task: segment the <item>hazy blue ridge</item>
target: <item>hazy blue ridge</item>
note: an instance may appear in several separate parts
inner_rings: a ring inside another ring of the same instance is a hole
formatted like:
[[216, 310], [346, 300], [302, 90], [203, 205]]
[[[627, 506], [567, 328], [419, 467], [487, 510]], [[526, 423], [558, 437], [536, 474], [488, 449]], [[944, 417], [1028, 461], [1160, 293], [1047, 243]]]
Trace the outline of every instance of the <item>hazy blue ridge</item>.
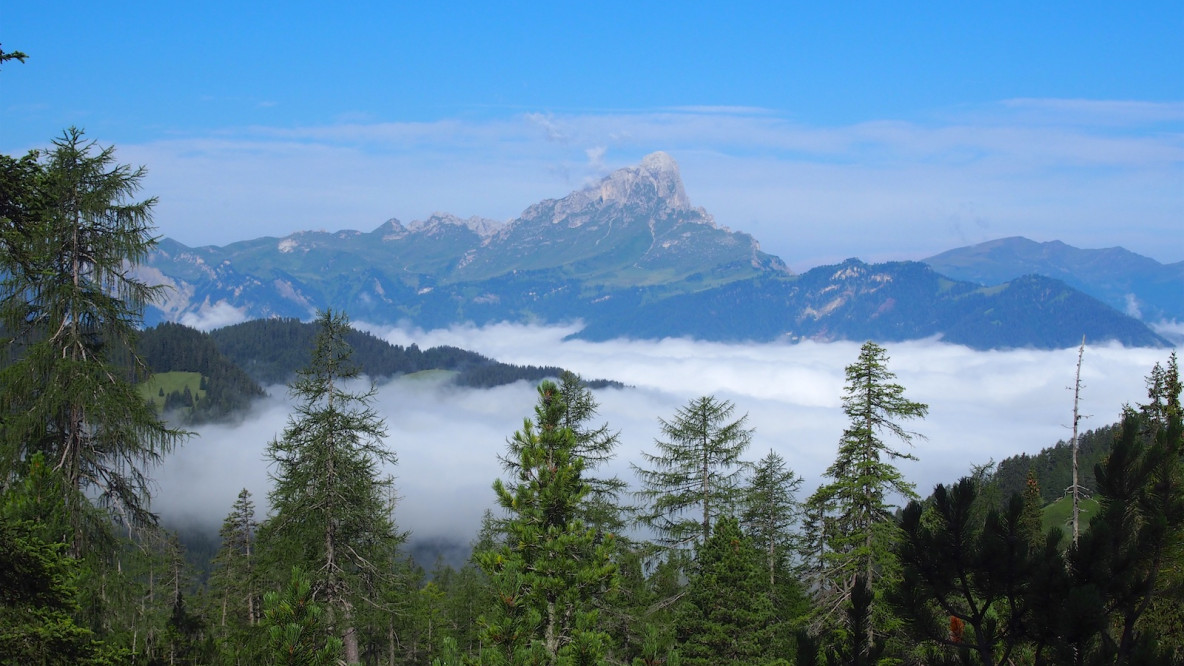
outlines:
[[986, 285], [1000, 284], [1024, 275], [1035, 274], [1057, 279], [1123, 312], [1150, 323], [1166, 320], [1184, 321], [1184, 262], [1165, 264], [1119, 247], [1100, 249], [1079, 249], [1058, 241], [1038, 242], [1021, 237], [1011, 237], [950, 250], [923, 260], [935, 270], [950, 277]]

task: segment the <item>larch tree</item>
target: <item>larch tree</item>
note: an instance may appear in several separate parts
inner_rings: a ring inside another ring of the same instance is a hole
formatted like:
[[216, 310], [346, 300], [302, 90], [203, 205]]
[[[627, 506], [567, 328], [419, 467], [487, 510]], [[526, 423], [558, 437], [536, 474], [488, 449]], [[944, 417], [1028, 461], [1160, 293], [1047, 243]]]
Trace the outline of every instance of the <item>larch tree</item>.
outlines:
[[327, 310], [318, 316], [318, 329], [309, 364], [289, 387], [298, 404], [281, 436], [270, 443], [266, 455], [275, 468], [270, 500], [274, 513], [265, 526], [268, 548], [309, 571], [316, 596], [326, 604], [326, 622], [341, 635], [347, 663], [359, 662], [358, 641], [353, 620], [356, 603], [375, 602], [372, 592], [386, 572], [380, 565], [389, 561], [401, 538], [394, 526], [386, 493], [394, 481], [383, 471], [383, 465], [396, 463], [396, 454], [384, 445], [385, 424], [371, 405], [375, 388], [357, 389], [358, 369], [350, 361], [351, 349], [346, 340], [348, 317]]
[[493, 485], [498, 501], [509, 516], [501, 525], [506, 540], [476, 554], [477, 561], [488, 576], [496, 599], [494, 610], [485, 618], [484, 642], [486, 663], [601, 664], [608, 653], [607, 636], [597, 628], [597, 602], [617, 586], [617, 566], [612, 562], [613, 536], [599, 534], [580, 519], [581, 507], [590, 489], [583, 477], [585, 461], [577, 452], [579, 445], [575, 433], [563, 423], [567, 409], [558, 386], [549, 380], [540, 383], [534, 420], [528, 418], [508, 442], [508, 454], [503, 462], [511, 477], [507, 483], [498, 478]]
[[109, 529], [86, 519], [92, 500], [128, 524], [153, 524], [147, 470], [173, 448], [186, 434], [165, 426], [134, 386], [147, 372], [133, 348], [144, 307], [158, 297], [162, 288], [137, 279], [133, 269], [154, 246], [151, 212], [156, 198], [134, 201], [146, 171], [115, 163], [114, 149], [86, 140], [81, 129], [69, 128], [37, 161], [35, 170], [28, 160], [13, 167], [24, 184], [36, 187], [4, 212], [18, 215], [5, 230], [0, 305], [8, 361], [0, 375], [0, 411], [3, 415], [3, 468], [8, 475], [18, 474], [20, 465], [36, 452], [43, 452], [62, 479], [71, 526], [66, 541], [74, 557], [84, 552], [89, 535]]
[[560, 422], [574, 434], [576, 443], [573, 453], [583, 459], [585, 467], [583, 476], [589, 490], [582, 503], [581, 518], [590, 526], [602, 531], [620, 532], [624, 525], [619, 504], [619, 496], [626, 484], [617, 477], [603, 478], [595, 475], [596, 470], [611, 460], [619, 443], [619, 433], [610, 429], [607, 423], [594, 424], [600, 404], [580, 376], [565, 370], [561, 375], [558, 387], [565, 409]]
[[795, 495], [803, 482], [777, 453], [771, 451], [754, 466], [751, 479], [744, 492], [742, 521], [744, 526], [758, 548], [764, 553], [767, 567], [769, 594], [774, 595], [777, 572], [784, 573], [787, 556], [795, 550], [793, 527], [799, 519], [800, 507]]
[[[857, 578], [861, 578], [877, 596], [881, 591], [880, 579], [894, 568], [892, 545], [898, 535], [893, 514], [892, 494], [908, 500], [917, 498], [914, 488], [893, 464], [896, 459], [915, 460], [913, 455], [894, 446], [884, 439], [887, 434], [909, 446], [918, 435], [905, 429], [900, 422], [925, 417], [928, 405], [906, 399], [904, 387], [894, 382], [896, 375], [889, 370], [886, 349], [869, 340], [862, 347], [857, 361], [845, 368], [846, 381], [842, 405], [850, 423], [842, 435], [836, 460], [825, 472], [831, 480], [817, 489], [808, 502], [812, 520], [820, 524], [825, 541], [816, 545], [821, 552], [822, 576], [813, 583], [818, 597], [816, 630], [833, 624], [850, 602]], [[883, 623], [883, 611], [877, 603], [872, 610], [877, 620], [872, 623], [865, 645], [874, 645], [873, 628]]]
[[735, 514], [739, 505], [741, 476], [744, 466], [740, 457], [751, 441], [752, 430], [746, 427], [747, 415], [731, 420], [735, 409], [733, 403], [710, 396], [703, 396], [678, 409], [672, 421], [658, 418], [664, 439], [655, 440], [656, 454], [642, 453], [649, 468], [633, 466], [642, 484], [637, 496], [648, 504], [639, 518], [642, 524], [655, 530], [666, 546], [681, 548], [704, 543], [710, 535], [711, 527], [719, 516]]

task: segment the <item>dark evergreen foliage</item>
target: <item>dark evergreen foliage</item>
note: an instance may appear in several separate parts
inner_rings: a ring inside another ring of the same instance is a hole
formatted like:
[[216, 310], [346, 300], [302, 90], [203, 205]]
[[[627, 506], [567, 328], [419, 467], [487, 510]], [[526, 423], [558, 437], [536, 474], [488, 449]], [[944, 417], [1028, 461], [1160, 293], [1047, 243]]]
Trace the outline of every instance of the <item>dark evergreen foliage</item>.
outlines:
[[675, 619], [675, 630], [682, 664], [694, 666], [734, 665], [743, 666], [771, 663], [774, 659], [773, 648], [775, 613], [772, 600], [767, 593], [767, 569], [764, 556], [741, 530], [737, 519], [725, 516], [717, 520], [710, 536], [697, 551], [696, 565], [687, 586], [686, 596]]
[[[417, 372], [432, 370], [445, 370], [458, 373], [453, 380], [457, 385], [476, 388], [488, 388], [523, 380], [535, 382], [548, 378], [558, 379], [564, 370], [553, 367], [519, 366], [497, 362], [479, 354], [449, 346], [433, 347], [422, 351], [415, 343], [406, 347], [388, 343], [366, 332], [350, 329], [346, 335], [346, 341], [354, 350], [354, 361], [362, 373], [376, 380]], [[267, 385], [287, 382], [303, 364], [311, 348], [316, 326], [293, 319], [266, 319], [251, 321], [215, 330], [210, 335], [218, 349], [259, 383]], [[620, 383], [594, 379], [588, 383], [593, 389], [608, 386], [622, 387]]]
[[[1029, 470], [1033, 471], [1040, 488], [1042, 504], [1048, 504], [1061, 498], [1072, 483], [1072, 447], [1070, 442], [1060, 441], [1034, 455], [1024, 453], [1006, 458], [998, 463], [993, 477], [1002, 500], [1016, 493], [1023, 493], [1026, 486]], [[1096, 487], [1093, 474], [1093, 468], [1107, 456], [1120, 427], [1117, 423], [1084, 432], [1078, 436], [1079, 483], [1088, 490]]]

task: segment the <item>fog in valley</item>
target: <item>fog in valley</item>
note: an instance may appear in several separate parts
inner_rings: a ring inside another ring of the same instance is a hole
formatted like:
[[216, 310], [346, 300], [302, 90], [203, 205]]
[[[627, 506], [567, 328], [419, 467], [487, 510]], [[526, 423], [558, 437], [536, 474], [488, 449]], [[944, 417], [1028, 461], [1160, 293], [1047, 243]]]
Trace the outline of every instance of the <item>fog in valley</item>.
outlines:
[[[562, 366], [585, 377], [619, 380], [629, 388], [596, 390], [601, 421], [621, 433], [618, 454], [606, 471], [636, 484], [630, 463], [642, 464], [641, 451], [653, 452], [659, 417], [670, 419], [688, 400], [708, 393], [732, 401], [756, 431], [746, 459], [754, 462], [775, 449], [805, 481], [801, 499], [815, 488], [833, 459], [846, 421], [841, 409], [845, 366], [857, 360], [860, 343], [728, 344], [683, 340], [590, 342], [565, 339], [579, 327], [542, 327], [505, 324], [481, 328], [467, 327], [425, 332], [368, 328], [393, 343], [428, 347], [445, 344], [470, 349], [507, 363]], [[974, 466], [1023, 452], [1034, 453], [1070, 436], [1076, 349], [1053, 351], [1016, 350], [979, 352], [933, 340], [886, 344], [891, 368], [910, 399], [929, 403], [929, 417], [905, 425], [924, 436], [912, 451], [919, 461], [898, 461], [898, 467], [924, 497], [936, 483], [957, 480]], [[388, 426], [387, 444], [398, 453], [399, 464], [392, 469], [399, 498], [395, 516], [400, 528], [411, 532], [411, 541], [446, 540], [466, 544], [476, 535], [483, 511], [495, 503], [490, 483], [504, 473], [497, 460], [508, 438], [533, 411], [536, 389], [526, 382], [485, 390], [453, 388], [442, 375], [404, 377], [379, 385], [374, 405]], [[252, 491], [262, 520], [267, 510], [268, 468], [263, 456], [268, 442], [280, 434], [289, 416], [287, 389], [279, 385], [239, 423], [203, 426], [153, 473], [158, 482], [153, 506], [167, 525], [218, 529], [241, 488]], [[1171, 350], [1087, 345], [1082, 368], [1082, 430], [1117, 422], [1122, 406], [1146, 399], [1144, 378], [1155, 363], [1166, 361]]]

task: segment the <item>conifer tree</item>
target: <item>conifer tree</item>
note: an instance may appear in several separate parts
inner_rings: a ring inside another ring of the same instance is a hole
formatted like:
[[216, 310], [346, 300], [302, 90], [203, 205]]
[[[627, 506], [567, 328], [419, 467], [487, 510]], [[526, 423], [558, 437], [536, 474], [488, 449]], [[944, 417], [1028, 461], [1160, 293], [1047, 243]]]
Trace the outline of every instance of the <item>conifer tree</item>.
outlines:
[[280, 592], [268, 592], [264, 597], [264, 610], [261, 626], [266, 633], [268, 647], [264, 663], [276, 666], [330, 666], [338, 664], [342, 650], [342, 639], [329, 634], [324, 618], [324, 611], [314, 599], [310, 577], [298, 567], [293, 567], [289, 578]]
[[10, 476], [35, 452], [43, 452], [63, 479], [64, 503], [71, 518], [70, 553], [79, 556], [90, 533], [104, 525], [85, 526], [86, 506], [93, 499], [130, 524], [150, 524], [148, 468], [174, 447], [184, 434], [166, 427], [133, 385], [146, 372], [133, 349], [143, 309], [161, 290], [135, 278], [131, 268], [146, 257], [153, 245], [151, 211], [156, 199], [132, 200], [146, 172], [115, 163], [114, 148], [99, 148], [78, 129], [70, 127], [46, 154], [33, 181], [38, 190], [22, 211], [20, 225], [5, 231], [0, 301], [3, 329], [12, 339], [2, 348], [13, 356], [0, 375], [0, 410], [4, 415], [2, 472]]
[[210, 622], [224, 652], [237, 657], [243, 655], [250, 629], [258, 620], [261, 610], [256, 578], [256, 533], [258, 528], [251, 494], [245, 487], [240, 492], [220, 531], [221, 546], [211, 563], [209, 588], [210, 604]]
[[348, 664], [359, 661], [358, 640], [353, 619], [356, 605], [364, 600], [375, 603], [373, 592], [400, 539], [390, 515], [386, 492], [393, 482], [381, 465], [395, 463], [396, 455], [384, 446], [385, 425], [371, 405], [374, 387], [358, 392], [354, 386], [359, 371], [350, 361], [350, 348], [345, 340], [349, 321], [344, 314], [325, 311], [318, 318], [318, 331], [309, 364], [289, 387], [298, 404], [281, 436], [270, 443], [266, 455], [276, 469], [270, 498], [274, 514], [264, 529], [271, 552], [314, 573], [313, 591], [326, 605], [327, 623], [341, 635]]
[[539, 399], [533, 421], [528, 418], [507, 444], [513, 458], [505, 466], [512, 476], [508, 483], [499, 479], [493, 484], [499, 503], [509, 514], [503, 525], [505, 544], [475, 554], [489, 578], [496, 598], [495, 610], [486, 617], [483, 639], [486, 663], [601, 664], [608, 651], [607, 636], [597, 628], [596, 602], [616, 587], [616, 567], [611, 561], [613, 535], [599, 535], [580, 519], [580, 507], [590, 489], [583, 478], [585, 462], [576, 452], [578, 444], [574, 432], [562, 424], [567, 409], [558, 386], [546, 380], [538, 386]]
[[698, 550], [695, 569], [687, 586], [685, 603], [681, 605], [675, 621], [681, 663], [694, 666], [713, 666], [718, 664], [751, 665], [772, 662], [776, 655], [771, 654], [774, 611], [772, 601], [766, 593], [764, 556], [741, 530], [735, 518], [725, 516], [718, 519], [710, 537]]
[[[857, 577], [861, 577], [876, 595], [881, 594], [880, 578], [891, 573], [895, 560], [891, 548], [897, 536], [890, 495], [894, 493], [907, 500], [917, 498], [914, 488], [891, 462], [898, 459], [915, 460], [915, 456], [891, 446], [884, 438], [885, 433], [909, 445], [917, 435], [905, 429], [899, 421], [925, 417], [928, 405], [906, 399], [903, 386], [894, 382], [895, 376], [889, 369], [886, 350], [870, 340], [862, 346], [858, 360], [846, 368], [846, 384], [842, 401], [849, 423], [841, 438], [837, 458], [825, 473], [832, 481], [821, 486], [810, 499], [812, 519], [821, 525], [825, 541], [815, 545], [820, 549], [821, 577], [814, 581], [818, 615], [814, 624], [816, 631], [832, 625], [850, 601]], [[886, 616], [873, 604], [875, 619], [871, 627], [883, 624]], [[870, 633], [863, 645], [876, 644]]]
[[1022, 497], [1023, 505], [1023, 512], [1021, 522], [1022, 532], [1027, 538], [1031, 547], [1035, 549], [1039, 548], [1045, 539], [1043, 532], [1043, 504], [1040, 487], [1034, 468], [1029, 468]]
[[655, 530], [666, 545], [681, 548], [704, 543], [710, 535], [711, 526], [719, 516], [736, 514], [740, 497], [740, 476], [744, 467], [739, 457], [751, 442], [752, 430], [746, 427], [747, 415], [730, 421], [735, 408], [731, 402], [704, 395], [678, 409], [672, 420], [658, 419], [665, 439], [655, 441], [658, 454], [643, 453], [643, 458], [651, 467], [647, 469], [634, 465], [643, 487], [637, 495], [649, 504], [640, 517], [641, 523]]
[[584, 460], [584, 479], [589, 491], [582, 503], [581, 518], [590, 526], [602, 531], [619, 532], [624, 526], [618, 497], [625, 487], [625, 482], [616, 477], [604, 478], [594, 475], [597, 469], [611, 460], [619, 443], [619, 433], [611, 430], [607, 423], [596, 425], [591, 424], [598, 412], [599, 404], [589, 388], [579, 375], [565, 370], [561, 375], [558, 388], [566, 409], [561, 420], [562, 425], [572, 431], [576, 441], [573, 453]]
[[786, 556], [794, 549], [792, 526], [797, 522], [800, 509], [795, 494], [800, 488], [803, 482], [777, 453], [771, 451], [755, 465], [750, 482], [745, 492], [744, 501], [743, 524], [754, 543], [765, 555], [769, 595], [774, 594], [777, 572], [785, 573]]

